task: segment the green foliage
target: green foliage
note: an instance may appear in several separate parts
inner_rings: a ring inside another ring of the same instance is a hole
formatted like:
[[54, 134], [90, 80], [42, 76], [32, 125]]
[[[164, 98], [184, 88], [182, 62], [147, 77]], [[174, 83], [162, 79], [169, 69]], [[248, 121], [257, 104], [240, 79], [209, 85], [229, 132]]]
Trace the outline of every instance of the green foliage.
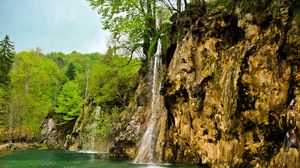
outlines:
[[251, 0], [249, 1], [241, 1], [240, 6], [242, 10], [247, 11], [253, 11], [251, 12], [259, 11], [261, 8], [261, 4], [260, 0]]
[[160, 34], [158, 32], [152, 39], [150, 45], [149, 51], [147, 52], [149, 52], [148, 55], [150, 56], [154, 56], [154, 54], [155, 54], [157, 50], [157, 46], [159, 38], [160, 38]]
[[[122, 107], [126, 106], [131, 97], [135, 87], [137, 74], [140, 68], [140, 60], [134, 59], [128, 64], [129, 58], [116, 56], [111, 53], [108, 55], [103, 55], [98, 53], [86, 54], [82, 54], [75, 52], [69, 54], [57, 53], [52, 53], [47, 55], [34, 51], [28, 51], [16, 54], [13, 59], [14, 63], [8, 76], [11, 82], [7, 89], [0, 87], [0, 107], [5, 107], [0, 109], [0, 113], [2, 120], [0, 118], [0, 127], [2, 122], [4, 131], [9, 126], [16, 130], [23, 129], [29, 130], [37, 135], [39, 134], [39, 128], [49, 111], [56, 111], [57, 118], [59, 123], [63, 124], [77, 118], [82, 110], [84, 90], [90, 92], [86, 96], [86, 100], [100, 105], [107, 112], [105, 117], [98, 122], [103, 124], [99, 130], [102, 134], [108, 133], [112, 119], [110, 118], [111, 110], [115, 107]], [[77, 72], [73, 80], [69, 80], [66, 75], [69, 68]], [[9, 124], [9, 116], [11, 116], [11, 123]], [[69, 67], [73, 63], [73, 68]]]
[[89, 90], [93, 91], [91, 94], [91, 98], [98, 104], [105, 104], [110, 105], [112, 104], [120, 106], [125, 106], [129, 98], [129, 95], [133, 90], [135, 86], [137, 75], [140, 68], [140, 62], [136, 59], [132, 60], [129, 65], [125, 66], [128, 63], [129, 59], [128, 57], [122, 57], [114, 55], [109, 55], [101, 58], [97, 64], [94, 64], [90, 74], [90, 83]]
[[233, 2], [235, 1], [229, 0], [209, 0], [207, 4], [207, 14], [209, 15], [214, 14], [220, 12], [225, 14], [229, 8], [233, 6]]
[[5, 98], [7, 93], [5, 89], [0, 87], [0, 104], [5, 104], [6, 100]]
[[[81, 90], [85, 90], [86, 89], [88, 72], [92, 65], [96, 63], [102, 57], [104, 57], [104, 55], [97, 53], [86, 54], [82, 54], [77, 52], [73, 52], [69, 54], [66, 54], [54, 52], [46, 56], [57, 63], [57, 64], [64, 73], [65, 74], [68, 69], [68, 65], [72, 64], [74, 65], [74, 69], [76, 73], [75, 76], [75, 80], [79, 85]], [[62, 82], [62, 83], [66, 83], [67, 78], [65, 78]], [[82, 96], [84, 96], [84, 93], [82, 93]]]
[[39, 148], [39, 150], [48, 150], [49, 149], [47, 145], [48, 144], [41, 144]]
[[300, 27], [300, 5], [299, 5], [294, 9], [293, 13], [294, 19], [295, 20], [298, 27], [299, 29]]
[[[154, 16], [146, 14], [146, 1], [132, 0], [127, 0], [123, 1], [117, 0], [88, 0], [93, 8], [98, 10], [98, 12], [102, 17], [104, 29], [108, 30], [112, 33], [112, 37], [114, 41], [119, 41], [124, 38], [125, 43], [133, 45], [134, 44], [140, 43], [142, 38], [144, 34], [144, 30], [148, 29], [150, 27], [146, 27], [146, 19]], [[126, 39], [123, 37], [126, 36]]]
[[80, 95], [81, 92], [79, 88], [78, 84], [73, 81], [67, 81], [69, 82], [65, 83], [59, 95], [58, 94], [57, 102], [56, 113], [60, 114], [62, 116], [63, 122], [63, 123], [69, 121], [76, 119], [79, 116], [82, 109], [83, 104], [83, 100], [81, 96]]
[[32, 52], [23, 52], [19, 53], [15, 56], [13, 70], [9, 75], [11, 80], [11, 86], [8, 92], [9, 96], [9, 102], [8, 104], [10, 112], [13, 117], [13, 122], [11, 125], [16, 128], [21, 127], [25, 127], [30, 129], [36, 133], [38, 133], [40, 125], [50, 109], [52, 109], [55, 103], [56, 94], [59, 90], [61, 81], [63, 80], [63, 76], [55, 62], [35, 52], [31, 51]]
[[8, 118], [7, 114], [7, 110], [6, 106], [7, 102], [7, 92], [4, 88], [0, 87], [0, 128], [5, 128], [6, 125], [8, 125], [7, 122], [7, 118]]
[[8, 75], [10, 70], [12, 66], [13, 60], [12, 60], [15, 53], [14, 50], [14, 46], [10, 40], [8, 35], [6, 35], [4, 39], [1, 41], [0, 42], [0, 87], [2, 87], [7, 86], [9, 82], [9, 79]]
[[114, 124], [118, 115], [119, 109], [117, 107], [113, 107], [110, 111], [109, 113], [105, 112], [104, 111], [102, 115], [97, 121], [97, 132], [98, 136], [102, 137], [106, 137], [112, 134]]
[[[86, 0], [89, 1], [91, 6], [98, 11], [102, 18], [102, 22], [104, 29], [109, 30], [112, 34], [112, 43], [113, 47], [127, 51], [124, 55], [131, 55], [127, 53], [135, 52], [142, 48], [143, 52], [142, 59], [146, 61], [152, 52], [149, 52], [151, 40], [156, 37], [155, 36], [159, 26], [164, 23], [168, 22], [171, 15], [170, 11], [167, 9], [160, 3], [155, 0], [147, 0], [143, 1], [139, 0], [126, 0], [122, 1], [118, 0]], [[159, 25], [155, 25], [157, 20], [161, 20], [160, 21]], [[152, 43], [152, 50], [155, 43]]]
[[75, 72], [76, 74], [75, 69], [75, 68], [73, 64], [74, 63], [70, 63], [67, 70], [65, 75], [67, 76], [69, 80], [75, 80], [75, 74], [76, 76]]

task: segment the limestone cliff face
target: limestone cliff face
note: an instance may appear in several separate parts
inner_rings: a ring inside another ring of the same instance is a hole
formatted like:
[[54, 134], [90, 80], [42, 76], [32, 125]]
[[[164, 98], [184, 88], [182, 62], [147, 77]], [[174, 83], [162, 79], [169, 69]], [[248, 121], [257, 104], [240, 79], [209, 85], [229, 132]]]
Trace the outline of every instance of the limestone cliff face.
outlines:
[[[156, 149], [156, 155], [157, 161], [199, 163], [217, 167], [227, 166], [254, 167], [281, 167], [285, 165], [292, 167], [300, 167], [300, 71], [299, 67], [300, 63], [300, 31], [293, 17], [294, 4], [290, 1], [265, 1], [264, 10], [259, 12], [245, 11], [237, 6], [233, 10], [220, 9], [205, 17], [195, 11], [186, 11], [174, 16], [171, 29], [172, 41], [165, 59], [165, 72], [159, 107], [161, 116], [156, 131], [157, 138]], [[138, 104], [139, 96], [120, 123], [115, 145], [112, 151], [117, 154], [133, 158], [135, 154], [149, 116], [148, 103]]]

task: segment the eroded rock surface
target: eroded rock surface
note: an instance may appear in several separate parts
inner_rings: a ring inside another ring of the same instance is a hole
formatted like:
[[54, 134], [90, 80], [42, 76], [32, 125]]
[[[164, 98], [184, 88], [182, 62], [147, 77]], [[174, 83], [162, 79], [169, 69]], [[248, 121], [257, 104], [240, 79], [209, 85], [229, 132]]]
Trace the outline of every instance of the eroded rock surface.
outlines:
[[[221, 8], [208, 16], [204, 16], [196, 11], [187, 11], [174, 15], [171, 30], [172, 39], [170, 46], [172, 50], [171, 55], [165, 55], [165, 65], [166, 69], [160, 103], [157, 107], [160, 107], [161, 121], [157, 128], [157, 142], [156, 153], [157, 161], [170, 162], [182, 162], [206, 164], [213, 167], [235, 166], [246, 167], [278, 167], [286, 165], [290, 167], [300, 167], [300, 140], [300, 71], [299, 67], [300, 63], [300, 31], [293, 17], [294, 5], [292, 1], [263, 1], [264, 9], [259, 12], [245, 11], [237, 5], [232, 11]], [[117, 136], [113, 152], [118, 155], [134, 158], [139, 142], [149, 118], [149, 107], [146, 103], [140, 104], [133, 102], [126, 116], [122, 118], [120, 124], [117, 128]], [[140, 86], [137, 95], [144, 90]], [[293, 137], [287, 140], [287, 134]], [[287, 146], [285, 140], [292, 145]]]

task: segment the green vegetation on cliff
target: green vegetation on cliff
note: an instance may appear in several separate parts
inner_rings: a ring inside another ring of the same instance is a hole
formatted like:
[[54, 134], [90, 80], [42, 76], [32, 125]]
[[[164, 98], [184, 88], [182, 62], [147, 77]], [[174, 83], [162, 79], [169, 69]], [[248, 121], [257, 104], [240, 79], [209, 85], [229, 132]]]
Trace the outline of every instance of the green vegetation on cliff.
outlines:
[[9, 140], [8, 135], [15, 134], [15, 139], [19, 139], [26, 136], [31, 138], [33, 134], [39, 135], [41, 125], [44, 119], [50, 111], [54, 111], [59, 124], [66, 124], [77, 119], [83, 109], [84, 102], [93, 102], [101, 106], [105, 106], [109, 108], [125, 106], [130, 98], [129, 94], [135, 86], [135, 79], [140, 66], [139, 60], [135, 59], [128, 65], [129, 58], [114, 55], [94, 53], [90, 54], [83, 54], [76, 52], [68, 54], [57, 52], [51, 53], [46, 55], [38, 51], [26, 51], [17, 53], [13, 59], [12, 69], [9, 73], [7, 80], [11, 81], [8, 85], [7, 89], [0, 87], [0, 94], [1, 112], [8, 115], [1, 115], [2, 130], [0, 140]]

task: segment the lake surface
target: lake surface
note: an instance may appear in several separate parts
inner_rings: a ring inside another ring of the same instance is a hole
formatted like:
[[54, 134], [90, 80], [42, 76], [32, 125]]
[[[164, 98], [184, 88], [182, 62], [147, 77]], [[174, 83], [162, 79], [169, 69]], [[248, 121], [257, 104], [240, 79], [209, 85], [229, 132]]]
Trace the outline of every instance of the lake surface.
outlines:
[[186, 165], [162, 164], [135, 164], [129, 161], [114, 160], [104, 159], [101, 155], [95, 154], [81, 153], [59, 150], [27, 150], [23, 151], [16, 151], [10, 154], [0, 158], [0, 167], [3, 168], [78, 168], [137, 168], [195, 168], [199, 166]]

